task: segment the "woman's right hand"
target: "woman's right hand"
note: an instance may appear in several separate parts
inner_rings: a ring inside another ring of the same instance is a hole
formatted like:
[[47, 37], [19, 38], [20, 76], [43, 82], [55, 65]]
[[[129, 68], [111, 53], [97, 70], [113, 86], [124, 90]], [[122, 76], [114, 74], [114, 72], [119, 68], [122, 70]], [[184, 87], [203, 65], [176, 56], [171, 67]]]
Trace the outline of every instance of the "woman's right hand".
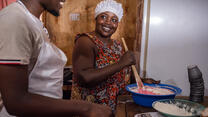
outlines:
[[132, 51], [128, 51], [124, 53], [124, 54], [121, 58], [119, 62], [119, 64], [121, 64], [126, 67], [127, 66], [133, 65], [136, 64], [136, 61], [134, 53]]

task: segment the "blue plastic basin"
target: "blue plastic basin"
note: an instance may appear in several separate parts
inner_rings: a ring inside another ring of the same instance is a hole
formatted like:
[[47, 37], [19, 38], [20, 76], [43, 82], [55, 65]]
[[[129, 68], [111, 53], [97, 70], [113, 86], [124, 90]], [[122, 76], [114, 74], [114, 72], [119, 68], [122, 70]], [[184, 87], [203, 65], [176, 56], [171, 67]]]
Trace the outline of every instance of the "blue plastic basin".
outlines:
[[157, 95], [143, 94], [137, 93], [130, 90], [130, 88], [134, 87], [138, 87], [137, 86], [136, 84], [131, 84], [127, 86], [126, 85], [126, 90], [130, 92], [131, 94], [132, 92], [132, 97], [135, 103], [140, 105], [143, 106], [148, 107], [152, 107], [152, 103], [155, 101], [163, 99], [174, 99], [176, 95], [180, 94], [183, 91], [179, 88], [171, 85], [163, 84], [148, 84], [144, 83], [144, 86], [147, 86], [156, 87], [168, 89], [174, 92], [173, 94], [167, 95]]

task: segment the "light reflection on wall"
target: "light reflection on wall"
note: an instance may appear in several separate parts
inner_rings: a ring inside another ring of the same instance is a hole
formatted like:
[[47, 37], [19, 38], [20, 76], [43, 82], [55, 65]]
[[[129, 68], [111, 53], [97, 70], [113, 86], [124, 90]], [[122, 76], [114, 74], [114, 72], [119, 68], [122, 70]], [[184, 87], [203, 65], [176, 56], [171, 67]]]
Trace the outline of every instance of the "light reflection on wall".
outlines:
[[163, 21], [164, 20], [160, 17], [154, 16], [156, 17], [151, 17], [150, 20], [150, 24], [153, 25], [160, 25]]

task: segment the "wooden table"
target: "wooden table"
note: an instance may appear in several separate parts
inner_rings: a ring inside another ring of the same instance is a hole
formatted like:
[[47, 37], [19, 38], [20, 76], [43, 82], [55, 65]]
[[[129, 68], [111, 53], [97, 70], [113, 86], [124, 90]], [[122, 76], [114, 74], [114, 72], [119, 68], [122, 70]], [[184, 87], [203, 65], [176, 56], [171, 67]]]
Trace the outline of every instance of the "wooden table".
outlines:
[[[152, 108], [146, 107], [145, 107], [135, 104], [132, 99], [130, 95], [123, 95], [125, 96], [120, 96], [118, 97], [117, 106], [116, 113], [116, 117], [134, 117], [135, 114], [147, 112], [155, 112], [157, 111]], [[208, 107], [208, 96], [205, 96], [204, 99], [205, 100], [201, 103], [199, 104], [205, 105], [203, 106]], [[183, 99], [188, 100], [188, 96], [176, 96], [177, 99]]]

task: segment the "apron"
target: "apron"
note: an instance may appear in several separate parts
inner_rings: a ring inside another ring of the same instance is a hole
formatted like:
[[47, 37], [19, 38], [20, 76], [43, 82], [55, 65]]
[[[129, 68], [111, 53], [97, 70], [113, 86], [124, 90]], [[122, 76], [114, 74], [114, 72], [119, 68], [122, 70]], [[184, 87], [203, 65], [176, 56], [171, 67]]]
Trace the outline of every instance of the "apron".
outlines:
[[[53, 44], [52, 44], [47, 36], [47, 34], [46, 29], [43, 29], [44, 26], [43, 25], [38, 19], [29, 12], [21, 1], [18, 1], [18, 3], [22, 5], [27, 12], [27, 15], [32, 18], [31, 20], [35, 21], [35, 22], [40, 28], [40, 33], [43, 33], [43, 36], [47, 38], [43, 38], [41, 49], [37, 60], [35, 65], [29, 76], [29, 82], [28, 91], [31, 93], [37, 94], [53, 98], [60, 99], [62, 98], [63, 92], [62, 94], [63, 78], [63, 73], [64, 67], [66, 63], [67, 59], [64, 53]], [[0, 113], [0, 117], [15, 117], [10, 115], [9, 115], [6, 110], [4, 106], [2, 110]]]

